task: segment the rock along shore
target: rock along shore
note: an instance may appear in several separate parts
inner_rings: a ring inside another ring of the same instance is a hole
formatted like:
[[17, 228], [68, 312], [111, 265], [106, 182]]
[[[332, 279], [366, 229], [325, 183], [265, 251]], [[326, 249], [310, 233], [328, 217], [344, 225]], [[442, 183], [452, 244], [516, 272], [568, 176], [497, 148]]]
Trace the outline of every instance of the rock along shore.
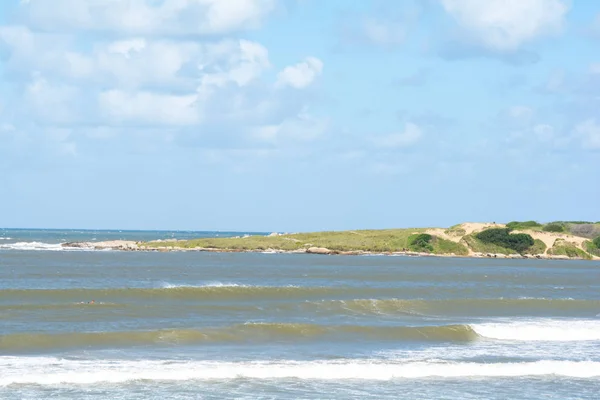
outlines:
[[487, 253], [473, 253], [468, 255], [444, 254], [435, 254], [406, 251], [394, 252], [373, 252], [360, 250], [356, 251], [337, 251], [322, 247], [308, 247], [303, 249], [293, 250], [280, 250], [276, 249], [254, 250], [225, 249], [221, 248], [204, 248], [200, 247], [190, 248], [186, 248], [170, 246], [147, 246], [144, 242], [116, 240], [114, 241], [92, 242], [71, 242], [63, 243], [62, 247], [66, 249], [99, 250], [130, 251], [153, 252], [197, 252], [238, 253], [242, 252], [253, 253], [278, 253], [301, 254], [330, 255], [378, 255], [428, 257], [446, 257], [479, 258], [520, 259], [536, 259], [565, 260], [582, 259], [580, 258], [571, 258], [561, 255], [550, 255], [546, 254], [530, 255], [511, 254], [511, 255]]

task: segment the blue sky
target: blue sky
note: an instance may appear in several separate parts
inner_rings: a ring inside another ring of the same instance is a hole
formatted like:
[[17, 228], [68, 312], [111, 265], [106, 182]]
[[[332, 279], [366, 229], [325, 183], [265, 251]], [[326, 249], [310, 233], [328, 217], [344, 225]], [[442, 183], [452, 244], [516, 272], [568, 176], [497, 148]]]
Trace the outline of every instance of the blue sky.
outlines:
[[554, 220], [567, 219], [600, 220], [600, 2], [593, 0], [354, 0], [8, 0], [0, 3], [0, 227], [232, 230], [294, 231], [448, 225], [466, 221]]

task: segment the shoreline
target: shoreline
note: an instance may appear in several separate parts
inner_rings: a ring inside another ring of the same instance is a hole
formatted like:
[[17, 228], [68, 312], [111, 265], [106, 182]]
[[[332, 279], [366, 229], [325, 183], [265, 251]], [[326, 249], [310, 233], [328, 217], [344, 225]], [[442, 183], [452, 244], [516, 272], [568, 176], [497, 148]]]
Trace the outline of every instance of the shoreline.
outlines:
[[438, 254], [422, 252], [404, 251], [383, 252], [359, 250], [339, 251], [321, 247], [311, 247], [294, 250], [286, 250], [270, 248], [264, 249], [244, 249], [222, 248], [190, 247], [164, 246], [156, 246], [157, 242], [151, 242], [154, 246], [148, 246], [146, 242], [118, 240], [114, 241], [94, 242], [72, 242], [60, 243], [65, 250], [94, 250], [98, 251], [107, 250], [130, 252], [199, 252], [222, 253], [249, 253], [272, 254], [299, 254], [341, 256], [380, 256], [429, 257], [456, 258], [514, 259], [559, 260], [571, 260], [600, 261], [600, 257], [593, 257], [589, 259], [578, 257], [569, 257], [565, 255], [535, 254], [531, 255], [490, 253], [472, 252], [466, 255], [448, 254]]
[[92, 242], [88, 241], [64, 243], [61, 247], [77, 249], [131, 251], [155, 251], [162, 252], [181, 251], [274, 253], [336, 255], [363, 255], [433, 257], [570, 260], [600, 260], [600, 244], [594, 244], [590, 238], [600, 235], [600, 224], [559, 225], [549, 224], [550, 228], [557, 231], [544, 230], [547, 226], [530, 221], [525, 223], [512, 222], [508, 224], [467, 222], [447, 228], [414, 228], [371, 230], [328, 231], [297, 233], [272, 233], [268, 235], [247, 235], [223, 238], [217, 237], [203, 237], [188, 239], [176, 239], [172, 238], [144, 241], [135, 236], [125, 239]]

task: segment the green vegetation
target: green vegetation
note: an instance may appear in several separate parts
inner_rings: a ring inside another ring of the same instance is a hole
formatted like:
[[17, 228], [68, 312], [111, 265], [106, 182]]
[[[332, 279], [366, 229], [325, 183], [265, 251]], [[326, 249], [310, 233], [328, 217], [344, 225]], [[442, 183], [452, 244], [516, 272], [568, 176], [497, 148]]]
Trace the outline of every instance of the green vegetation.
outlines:
[[566, 241], [562, 239], [557, 239], [554, 244], [552, 248], [548, 250], [548, 254], [555, 255], [562, 255], [571, 258], [591, 259], [590, 255], [584, 251], [580, 249], [573, 243]]
[[[338, 253], [368, 252], [379, 253], [404, 252], [408, 251], [441, 255], [450, 254], [465, 256], [471, 252], [493, 254], [538, 254], [561, 255], [580, 258], [591, 258], [590, 254], [600, 256], [600, 233], [582, 244], [583, 250], [574, 242], [557, 240], [552, 248], [547, 251], [547, 247], [542, 240], [535, 240], [527, 233], [514, 233], [512, 228], [502, 228], [492, 227], [466, 236], [463, 225], [456, 225], [445, 230], [441, 237], [424, 228], [406, 229], [368, 230], [322, 232], [261, 236], [250, 236], [230, 238], [206, 238], [190, 240], [139, 243], [141, 249], [202, 249], [220, 251], [264, 251], [269, 250], [302, 252], [311, 247], [325, 248]], [[511, 223], [519, 228], [534, 226], [537, 231], [558, 232], [559, 228], [568, 229], [573, 226], [585, 228], [583, 232], [589, 234], [600, 226], [593, 224], [569, 225], [559, 222], [541, 225], [533, 221]]]
[[[464, 241], [474, 252], [492, 254], [504, 254], [506, 255], [517, 254], [517, 250], [492, 243], [487, 243], [482, 241], [477, 238], [477, 233], [463, 237]], [[547, 248], [543, 241], [539, 240], [533, 241], [533, 245], [524, 250], [521, 254], [529, 254], [531, 255], [544, 254]]]
[[600, 257], [600, 246], [596, 242], [600, 243], [600, 236], [593, 241], [585, 241], [583, 244], [583, 248], [589, 253], [597, 257]]
[[149, 242], [141, 245], [150, 248], [198, 248], [233, 251], [263, 251], [268, 249], [289, 251], [305, 249], [311, 247], [321, 247], [340, 252], [358, 251], [379, 252], [398, 252], [407, 250], [437, 254], [447, 254], [468, 255], [468, 249], [463, 245], [431, 235], [424, 233], [425, 229], [399, 229], [397, 230], [370, 230], [290, 234], [274, 236], [251, 236], [240, 238], [208, 238], [183, 241], [161, 242]]
[[384, 252], [402, 251], [408, 248], [408, 237], [414, 234], [422, 233], [425, 229], [398, 229], [396, 230], [370, 230], [290, 234], [275, 236], [251, 236], [240, 238], [208, 238], [185, 241], [163, 242], [149, 242], [144, 244], [149, 247], [200, 248], [227, 250], [265, 250], [269, 249], [290, 251], [304, 249], [310, 247], [323, 247], [335, 251], [361, 251]]
[[542, 241], [538, 239], [535, 239], [533, 245], [527, 249], [526, 249], [524, 253], [527, 254], [535, 255], [540, 254], [544, 254], [547, 248], [546, 244]]
[[414, 234], [423, 233], [426, 229], [399, 229], [397, 230], [368, 230], [337, 232], [304, 233], [284, 236], [282, 237], [298, 240], [306, 247], [312, 246], [323, 247], [337, 251], [359, 251], [388, 252], [401, 251], [408, 248], [408, 238]]
[[428, 234], [423, 233], [421, 234], [417, 234], [409, 236], [408, 241], [408, 247], [411, 251], [422, 252], [428, 252], [430, 253], [434, 251], [433, 246], [431, 243], [433, 236]]
[[517, 253], [514, 250], [491, 243], [486, 243], [478, 239], [476, 234], [469, 235], [465, 235], [462, 239], [474, 252], [481, 253], [503, 254], [508, 255]]
[[451, 227], [445, 230], [444, 233], [449, 236], [457, 237], [461, 237], [465, 235], [466, 231], [463, 227], [462, 229], [462, 224], [458, 224]]
[[511, 230], [528, 230], [526, 229], [535, 230], [539, 230], [543, 225], [535, 221], [513, 221], [506, 224], [507, 225], [505, 226]]
[[181, 248], [185, 249], [200, 248], [239, 251], [276, 249], [288, 251], [298, 250], [303, 247], [302, 243], [281, 237], [252, 236], [241, 238], [208, 238], [180, 241], [149, 242], [141, 244], [149, 248]]
[[560, 233], [565, 231], [565, 227], [563, 224], [559, 223], [552, 223], [545, 225], [542, 229], [543, 231], [548, 232]]
[[434, 254], [454, 254], [462, 256], [465, 256], [469, 254], [467, 247], [462, 244], [452, 241], [444, 239], [438, 237], [434, 237], [433, 244], [434, 242]]
[[493, 244], [504, 248], [511, 249], [520, 254], [524, 253], [529, 248], [534, 245], [534, 240], [529, 234], [511, 234], [511, 228], [491, 228], [493, 229], [488, 229], [481, 232], [476, 235], [477, 239], [486, 244]]

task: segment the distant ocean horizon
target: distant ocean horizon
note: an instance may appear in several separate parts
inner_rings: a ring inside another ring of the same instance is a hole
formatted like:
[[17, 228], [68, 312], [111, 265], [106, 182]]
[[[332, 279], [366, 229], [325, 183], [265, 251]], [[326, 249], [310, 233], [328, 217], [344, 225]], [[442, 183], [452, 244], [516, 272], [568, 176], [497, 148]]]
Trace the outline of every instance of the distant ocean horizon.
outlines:
[[201, 238], [224, 237], [234, 237], [248, 235], [267, 235], [272, 232], [244, 231], [202, 231], [180, 230], [143, 230], [109, 229], [49, 229], [39, 228], [35, 229], [9, 228], [0, 228], [0, 250], [39, 250], [52, 251], [65, 250], [59, 245], [69, 242], [93, 242], [119, 240], [135, 241], [172, 240], [185, 240]]

